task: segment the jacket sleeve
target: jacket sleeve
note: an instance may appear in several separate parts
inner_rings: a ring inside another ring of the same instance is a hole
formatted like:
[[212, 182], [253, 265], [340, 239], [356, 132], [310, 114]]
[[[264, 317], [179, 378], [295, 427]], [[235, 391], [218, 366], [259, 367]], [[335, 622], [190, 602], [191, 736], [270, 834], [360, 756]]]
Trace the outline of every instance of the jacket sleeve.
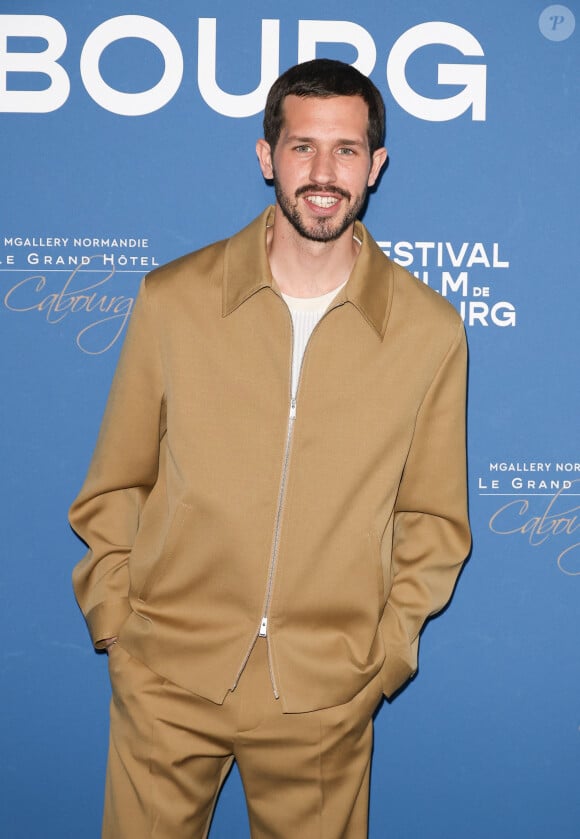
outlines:
[[164, 406], [160, 357], [144, 281], [135, 304], [108, 400], [96, 447], [85, 482], [70, 511], [69, 520], [74, 530], [87, 544], [89, 551], [73, 571], [73, 585], [78, 602], [85, 616], [94, 645], [100, 648], [102, 640], [116, 635], [130, 611], [128, 560], [136, 534], [141, 509], [157, 479]]
[[442, 609], [449, 600], [462, 564], [469, 552], [471, 541], [467, 510], [466, 451], [465, 429], [467, 352], [464, 329], [461, 323], [458, 332], [427, 391], [417, 416], [413, 437], [395, 504], [393, 544], [393, 583], [381, 624], [382, 635], [386, 654], [382, 675], [384, 693], [390, 697], [416, 672], [419, 634], [426, 619]]

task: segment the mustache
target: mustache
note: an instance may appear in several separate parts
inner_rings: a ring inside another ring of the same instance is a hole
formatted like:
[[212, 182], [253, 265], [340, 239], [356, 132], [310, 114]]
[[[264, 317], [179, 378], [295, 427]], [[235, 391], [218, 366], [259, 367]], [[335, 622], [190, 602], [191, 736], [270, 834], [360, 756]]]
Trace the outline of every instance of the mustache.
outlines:
[[323, 187], [319, 185], [312, 184], [310, 185], [304, 185], [298, 188], [295, 192], [295, 197], [297, 198], [306, 193], [317, 193], [334, 194], [346, 199], [351, 200], [351, 193], [337, 186], [329, 186]]

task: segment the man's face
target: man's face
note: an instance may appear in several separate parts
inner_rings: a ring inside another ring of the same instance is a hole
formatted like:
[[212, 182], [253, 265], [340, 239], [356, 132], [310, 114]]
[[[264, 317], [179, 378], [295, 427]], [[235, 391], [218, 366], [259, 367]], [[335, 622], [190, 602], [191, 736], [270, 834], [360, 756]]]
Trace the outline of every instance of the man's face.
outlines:
[[364, 203], [368, 187], [374, 184], [386, 157], [386, 149], [378, 149], [371, 157], [367, 138], [368, 107], [360, 96], [321, 97], [299, 97], [291, 95], [284, 99], [284, 120], [279, 140], [272, 155], [269, 145], [263, 140], [258, 142], [257, 150], [263, 174], [268, 179], [273, 179], [278, 204], [286, 219], [301, 236], [313, 241], [326, 242], [338, 239], [354, 222]]

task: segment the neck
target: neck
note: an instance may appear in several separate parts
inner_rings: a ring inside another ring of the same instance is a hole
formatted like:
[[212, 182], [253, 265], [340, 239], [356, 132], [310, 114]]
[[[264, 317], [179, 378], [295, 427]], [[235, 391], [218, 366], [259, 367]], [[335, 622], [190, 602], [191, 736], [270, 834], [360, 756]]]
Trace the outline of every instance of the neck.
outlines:
[[348, 228], [338, 239], [328, 242], [318, 242], [309, 240], [300, 235], [276, 207], [273, 226], [267, 230], [267, 248], [271, 271], [281, 291], [293, 297], [316, 297], [330, 292], [345, 282], [350, 274], [358, 253], [359, 245], [353, 237], [354, 225]]

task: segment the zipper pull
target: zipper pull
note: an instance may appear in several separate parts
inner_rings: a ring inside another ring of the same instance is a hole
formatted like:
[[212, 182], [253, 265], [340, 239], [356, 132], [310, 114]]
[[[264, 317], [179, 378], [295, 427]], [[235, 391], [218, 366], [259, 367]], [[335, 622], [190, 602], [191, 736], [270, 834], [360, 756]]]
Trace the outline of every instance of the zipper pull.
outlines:
[[291, 400], [290, 407], [290, 414], [289, 416], [290, 420], [294, 420], [296, 417], [296, 399], [294, 396]]
[[262, 637], [266, 637], [267, 635], [267, 629], [268, 619], [265, 615], [262, 619], [259, 632], [259, 636]]

